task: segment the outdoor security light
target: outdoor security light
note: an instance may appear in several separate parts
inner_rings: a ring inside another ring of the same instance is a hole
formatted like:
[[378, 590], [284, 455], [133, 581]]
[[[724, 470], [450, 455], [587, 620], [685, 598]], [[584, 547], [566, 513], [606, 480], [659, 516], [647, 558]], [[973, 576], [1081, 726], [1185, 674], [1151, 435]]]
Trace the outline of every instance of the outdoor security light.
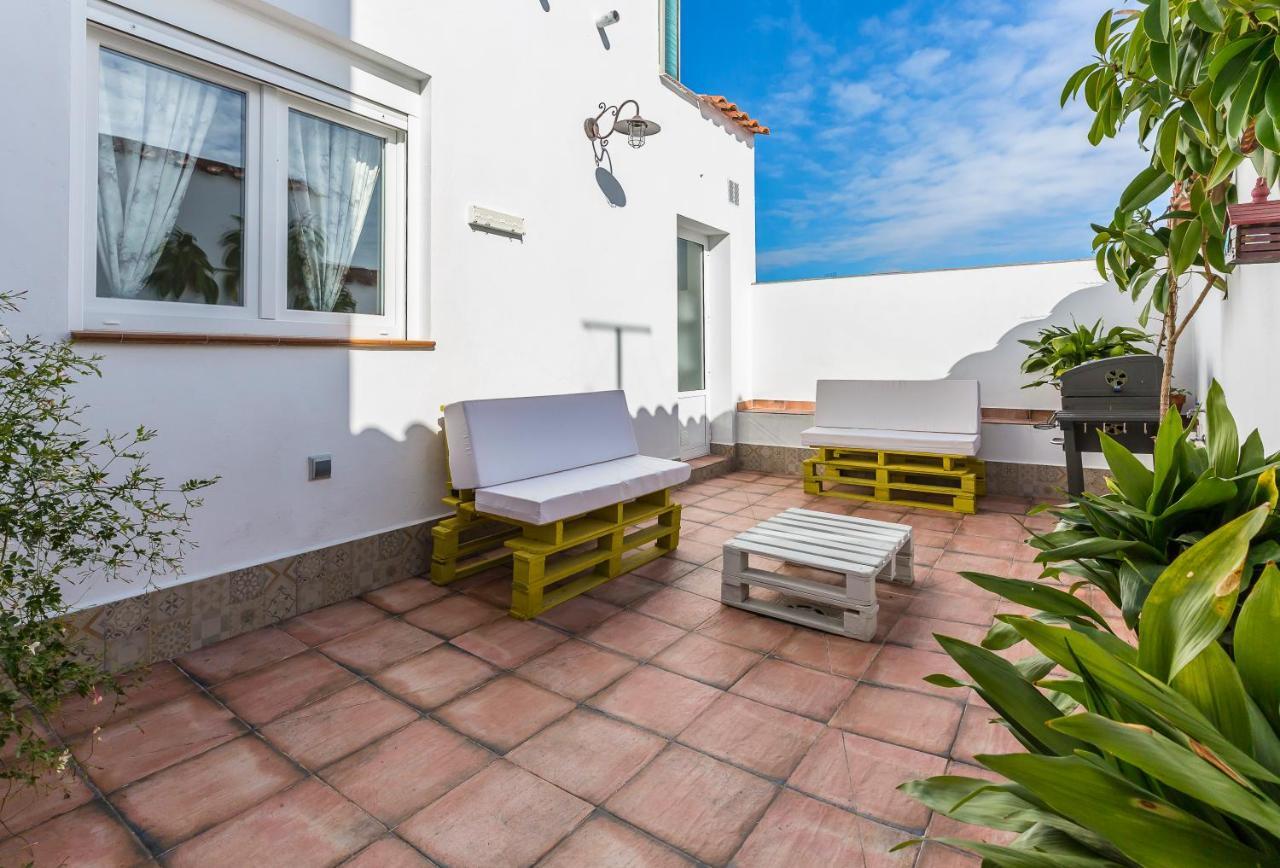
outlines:
[[[626, 135], [628, 144], [635, 149], [643, 146], [647, 137], [657, 134], [661, 131], [660, 125], [641, 116], [638, 104], [634, 99], [628, 99], [615, 106], [610, 106], [602, 102], [598, 105], [599, 113], [594, 117], [587, 118], [584, 122], [584, 129], [587, 136], [592, 142], [597, 165], [603, 160], [609, 137], [616, 132]], [[629, 105], [634, 106], [634, 115], [626, 118], [621, 117], [622, 109]], [[611, 116], [611, 122], [601, 123], [607, 114]]]

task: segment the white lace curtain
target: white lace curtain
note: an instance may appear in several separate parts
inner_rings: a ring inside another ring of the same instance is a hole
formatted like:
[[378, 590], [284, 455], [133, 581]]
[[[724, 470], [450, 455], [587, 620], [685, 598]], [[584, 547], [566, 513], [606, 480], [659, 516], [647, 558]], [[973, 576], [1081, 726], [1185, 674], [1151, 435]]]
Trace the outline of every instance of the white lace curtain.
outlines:
[[378, 137], [291, 110], [289, 120], [289, 205], [290, 227], [299, 248], [303, 284], [313, 310], [332, 312], [340, 299], [369, 208], [373, 201], [380, 172], [383, 142]]
[[142, 292], [176, 220], [217, 106], [220, 88], [186, 76], [106, 51], [102, 56], [99, 100], [97, 250], [111, 296], [133, 298]]

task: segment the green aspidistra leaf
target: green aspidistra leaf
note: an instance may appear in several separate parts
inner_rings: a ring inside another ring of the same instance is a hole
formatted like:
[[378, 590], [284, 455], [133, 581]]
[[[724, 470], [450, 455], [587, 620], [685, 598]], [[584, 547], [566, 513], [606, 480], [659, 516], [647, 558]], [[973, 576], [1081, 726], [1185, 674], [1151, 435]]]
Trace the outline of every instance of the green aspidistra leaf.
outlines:
[[1236, 666], [1246, 690], [1275, 729], [1280, 733], [1280, 601], [1280, 572], [1274, 563], [1269, 563], [1265, 568], [1240, 610], [1234, 634], [1234, 649]]
[[1119, 211], [1132, 212], [1147, 205], [1173, 186], [1174, 177], [1162, 168], [1153, 166], [1145, 169], [1136, 176], [1123, 193], [1120, 200]]

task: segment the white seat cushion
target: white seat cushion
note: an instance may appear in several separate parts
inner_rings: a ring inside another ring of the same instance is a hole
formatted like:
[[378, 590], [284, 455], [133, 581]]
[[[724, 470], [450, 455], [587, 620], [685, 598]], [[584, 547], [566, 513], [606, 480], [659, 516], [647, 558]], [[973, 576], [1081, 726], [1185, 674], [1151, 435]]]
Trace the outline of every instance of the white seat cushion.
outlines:
[[801, 435], [802, 445], [809, 447], [829, 446], [884, 451], [894, 451], [969, 456], [977, 456], [980, 446], [980, 435], [952, 433], [816, 426], [805, 430]]
[[479, 512], [534, 525], [544, 525], [680, 484], [688, 480], [692, 469], [685, 463], [646, 456], [634, 455], [627, 457], [475, 490], [476, 507]]
[[820, 427], [970, 434], [979, 434], [981, 429], [980, 391], [978, 380], [898, 381], [855, 380], [819, 380], [817, 386], [815, 424]]
[[469, 489], [485, 488], [638, 454], [633, 422], [622, 390], [603, 392], [467, 401], [446, 405], [444, 412], [451, 481], [454, 488]]

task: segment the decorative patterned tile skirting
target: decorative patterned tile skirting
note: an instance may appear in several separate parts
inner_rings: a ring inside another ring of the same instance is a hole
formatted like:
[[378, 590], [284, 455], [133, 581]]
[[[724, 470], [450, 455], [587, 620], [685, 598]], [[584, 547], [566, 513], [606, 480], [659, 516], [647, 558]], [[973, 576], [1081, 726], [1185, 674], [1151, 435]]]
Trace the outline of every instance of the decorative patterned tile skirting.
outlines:
[[84, 655], [102, 660], [110, 671], [119, 672], [165, 660], [199, 648], [358, 595], [405, 578], [429, 572], [432, 521], [411, 526], [167, 588], [153, 590], [119, 601], [75, 613], [66, 619], [79, 632]]
[[[1057, 500], [1066, 487], [1066, 472], [1063, 466], [987, 461], [987, 492], [992, 495], [1024, 497], [1049, 501]], [[738, 444], [736, 452], [740, 468], [744, 470], [798, 476], [802, 474], [802, 462], [813, 455], [812, 448], [747, 444]], [[1085, 469], [1086, 488], [1096, 493], [1105, 493], [1105, 470]]]

